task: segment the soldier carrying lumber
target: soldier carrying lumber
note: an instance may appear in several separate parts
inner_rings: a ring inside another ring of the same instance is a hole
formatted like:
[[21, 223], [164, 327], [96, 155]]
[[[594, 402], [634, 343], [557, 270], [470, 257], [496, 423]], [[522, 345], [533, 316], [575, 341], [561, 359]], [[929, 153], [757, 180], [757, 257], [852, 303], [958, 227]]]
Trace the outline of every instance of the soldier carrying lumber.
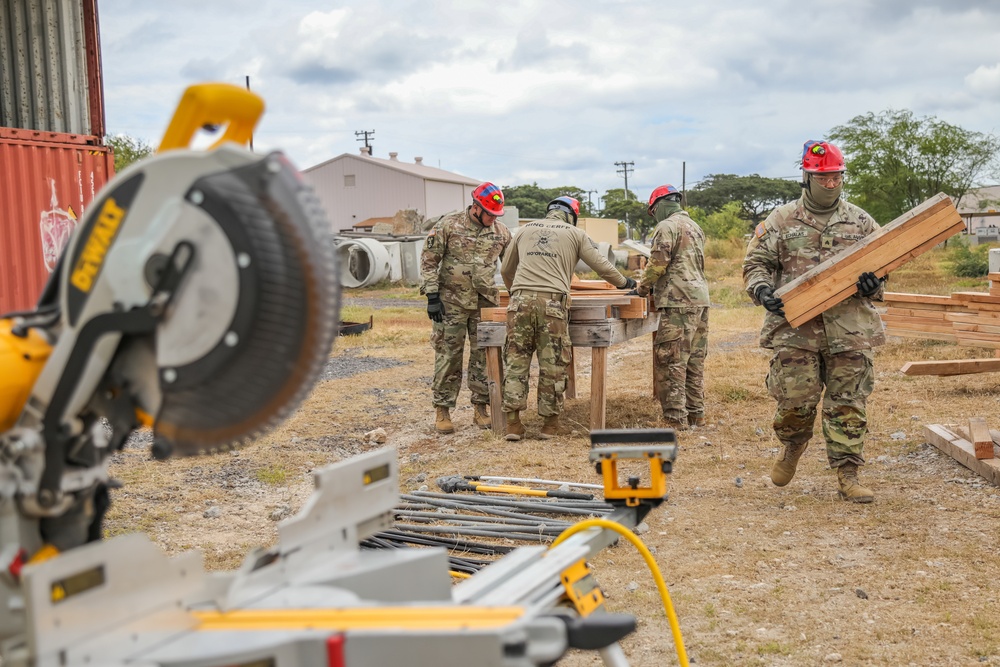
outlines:
[[507, 332], [504, 356], [503, 404], [507, 419], [506, 440], [518, 441], [526, 434], [519, 413], [527, 407], [528, 377], [532, 357], [537, 351], [539, 370], [537, 397], [538, 412], [545, 420], [539, 437], [549, 439], [559, 434], [561, 413], [572, 347], [569, 335], [569, 291], [575, 265], [582, 260], [607, 281], [622, 288], [631, 289], [637, 285], [635, 281], [622, 275], [606, 258], [602, 257], [587, 234], [576, 226], [579, 213], [579, 203], [574, 197], [561, 196], [548, 203], [546, 218], [522, 226], [502, 262], [501, 276], [511, 295], [507, 313]]
[[425, 242], [421, 257], [422, 291], [428, 298], [427, 313], [433, 322], [432, 345], [435, 351], [435, 365], [432, 389], [436, 411], [435, 428], [439, 433], [452, 433], [455, 429], [448, 410], [455, 407], [461, 383], [465, 338], [469, 339], [468, 383], [474, 408], [474, 423], [481, 428], [490, 428], [491, 422], [486, 407], [489, 401], [486, 373], [485, 351], [477, 345], [477, 328], [480, 321], [480, 308], [498, 305], [498, 291], [495, 280], [497, 262], [510, 242], [512, 233], [496, 219], [504, 214], [504, 200], [501, 188], [486, 181], [472, 192], [472, 204], [464, 210], [444, 216], [430, 232]]
[[773, 291], [879, 229], [877, 224], [865, 211], [841, 199], [845, 162], [841, 149], [827, 142], [807, 141], [802, 154], [802, 195], [798, 200], [778, 207], [756, 228], [750, 240], [743, 266], [744, 287], [755, 304], [765, 306], [766, 314], [760, 340], [760, 346], [774, 350], [765, 384], [777, 404], [772, 427], [785, 450], [772, 467], [771, 478], [776, 486], [788, 485], [813, 433], [817, 404], [823, 396], [822, 423], [829, 465], [837, 470], [840, 497], [860, 504], [874, 501], [874, 493], [859, 482], [858, 467], [864, 465], [863, 448], [867, 425], [866, 401], [874, 387], [873, 348], [885, 342], [881, 319], [870, 301], [883, 293], [883, 282], [872, 273], [862, 273], [857, 280], [857, 293], [795, 329], [785, 320], [782, 301]]
[[649, 198], [648, 212], [658, 223], [652, 238], [651, 256], [635, 293], [646, 297], [652, 290], [655, 309], [660, 311], [659, 327], [654, 340], [654, 387], [667, 427], [682, 430], [706, 425], [704, 398], [704, 368], [708, 345], [709, 292], [704, 272], [704, 232], [681, 207], [681, 194], [673, 185], [665, 184], [653, 190]]

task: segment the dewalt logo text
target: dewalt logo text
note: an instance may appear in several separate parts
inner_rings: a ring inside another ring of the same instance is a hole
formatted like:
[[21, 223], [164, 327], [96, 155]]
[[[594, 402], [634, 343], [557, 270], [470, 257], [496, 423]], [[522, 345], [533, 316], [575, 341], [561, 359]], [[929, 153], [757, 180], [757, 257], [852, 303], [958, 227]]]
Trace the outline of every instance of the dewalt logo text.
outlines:
[[73, 269], [71, 277], [71, 284], [82, 292], [89, 293], [93, 285], [94, 280], [100, 271], [105, 259], [108, 249], [115, 238], [126, 213], [126, 209], [119, 207], [114, 198], [108, 198], [97, 217], [94, 227], [86, 241], [82, 252]]

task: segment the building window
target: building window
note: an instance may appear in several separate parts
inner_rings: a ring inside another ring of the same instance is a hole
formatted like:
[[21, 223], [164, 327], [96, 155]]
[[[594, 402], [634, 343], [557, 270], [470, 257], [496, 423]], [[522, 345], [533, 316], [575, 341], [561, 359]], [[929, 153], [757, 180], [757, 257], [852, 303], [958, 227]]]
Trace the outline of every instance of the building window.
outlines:
[[348, 175], [344, 175], [344, 187], [354, 187], [356, 183], [356, 179], [355, 175], [352, 174]]

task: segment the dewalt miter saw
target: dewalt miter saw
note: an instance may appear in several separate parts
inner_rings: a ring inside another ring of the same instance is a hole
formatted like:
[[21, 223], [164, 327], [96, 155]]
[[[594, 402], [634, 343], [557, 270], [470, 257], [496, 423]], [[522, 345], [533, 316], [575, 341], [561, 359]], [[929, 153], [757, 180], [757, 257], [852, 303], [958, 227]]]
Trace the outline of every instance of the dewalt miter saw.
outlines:
[[[207, 573], [196, 551], [168, 558], [142, 533], [102, 540], [101, 522], [110, 500], [107, 460], [141, 424], [153, 428], [155, 457], [217, 452], [247, 442], [292, 412], [309, 391], [327, 360], [338, 325], [339, 289], [329, 226], [312, 193], [280, 153], [257, 156], [243, 148], [264, 108], [258, 97], [234, 86], [214, 84], [187, 89], [156, 156], [124, 170], [100, 193], [71, 239], [34, 311], [0, 317], [0, 654], [4, 667], [378, 667], [395, 664], [434, 667], [536, 667], [556, 664], [572, 648], [597, 651], [607, 667], [629, 666], [618, 641], [636, 629], [632, 615], [610, 613], [586, 561], [621, 535], [637, 542], [630, 530], [666, 498], [666, 479], [676, 455], [673, 431], [592, 433], [591, 460], [599, 467], [614, 514], [573, 525], [552, 546], [522, 547], [454, 586], [444, 548], [361, 551], [359, 542], [391, 527], [399, 493], [397, 453], [387, 448], [332, 465], [315, 473], [316, 490], [300, 513], [279, 523], [277, 545], [250, 553], [238, 571]], [[205, 125], [226, 127], [221, 140], [204, 152], [187, 147]], [[621, 469], [633, 460], [644, 470], [620, 485]], [[667, 607], [681, 664], [686, 665], [679, 628]]]
[[[75, 231], [34, 310], [5, 316], [0, 322], [0, 560], [4, 571], [98, 539], [108, 496], [107, 459], [139, 425], [150, 425], [155, 433], [154, 455], [161, 457], [219, 451], [240, 444], [269, 429], [298, 406], [322, 369], [337, 331], [339, 291], [329, 225], [314, 196], [282, 154], [256, 155], [243, 148], [264, 108], [260, 97], [232, 85], [201, 85], [187, 90], [165, 135], [157, 155], [123, 171], [102, 190]], [[224, 134], [209, 151], [186, 149], [203, 126], [224, 127]]]

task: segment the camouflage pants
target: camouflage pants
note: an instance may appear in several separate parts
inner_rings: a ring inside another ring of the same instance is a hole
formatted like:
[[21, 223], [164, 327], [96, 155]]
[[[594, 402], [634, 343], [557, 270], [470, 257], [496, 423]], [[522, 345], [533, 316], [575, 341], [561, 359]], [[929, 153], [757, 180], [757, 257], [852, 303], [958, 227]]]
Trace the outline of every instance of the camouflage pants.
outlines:
[[537, 352], [539, 371], [537, 396], [538, 414], [543, 417], [560, 415], [562, 408], [567, 379], [567, 370], [572, 350], [568, 329], [568, 310], [565, 296], [558, 300], [551, 298], [560, 295], [534, 292], [518, 291], [511, 298], [507, 313], [507, 331], [504, 352], [504, 378], [502, 390], [504, 411], [523, 411], [527, 405], [529, 371], [532, 357]]
[[867, 429], [866, 399], [874, 389], [874, 374], [871, 350], [853, 351], [836, 354], [809, 351], [793, 348], [775, 348], [767, 378], [768, 392], [778, 401], [773, 423], [774, 432], [784, 445], [806, 444], [812, 436], [819, 401], [822, 394], [822, 429], [826, 442], [827, 456], [832, 468], [848, 462], [864, 465], [863, 451], [864, 439]]
[[704, 370], [708, 347], [708, 307], [692, 308], [661, 308], [659, 327], [654, 340], [654, 388], [665, 418], [685, 423], [688, 417], [704, 417]]
[[[432, 387], [434, 407], [455, 407], [463, 376], [464, 341], [469, 338], [468, 388], [472, 394], [471, 403], [484, 405], [489, 403], [486, 373], [486, 352], [477, 345], [477, 327], [481, 319], [480, 309], [466, 310], [445, 301], [444, 322], [434, 322], [431, 343], [435, 351], [434, 377]], [[480, 298], [483, 307], [494, 305]]]

